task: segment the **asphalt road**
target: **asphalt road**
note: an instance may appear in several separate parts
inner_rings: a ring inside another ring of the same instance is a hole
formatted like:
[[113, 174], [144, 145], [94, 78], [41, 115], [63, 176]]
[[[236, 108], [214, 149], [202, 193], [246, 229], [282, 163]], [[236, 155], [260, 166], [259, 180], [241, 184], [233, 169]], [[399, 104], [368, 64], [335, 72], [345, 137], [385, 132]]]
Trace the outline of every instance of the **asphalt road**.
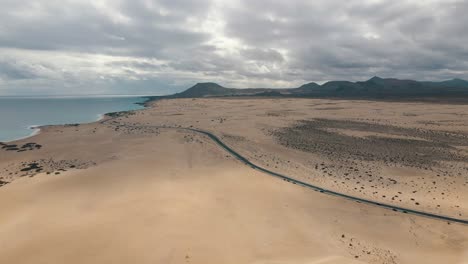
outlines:
[[191, 128], [163, 127], [159, 128], [173, 128], [183, 130], [187, 130], [202, 134], [208, 137], [218, 145], [242, 162], [252, 168], [263, 172], [267, 174], [281, 179], [288, 182], [308, 188], [321, 193], [335, 196], [362, 203], [380, 207], [391, 210], [395, 212], [399, 212], [409, 214], [432, 218], [434, 219], [465, 224], [468, 224], [468, 219], [462, 219], [421, 211], [387, 204], [345, 194], [322, 188], [293, 178], [256, 165], [246, 158], [228, 146], [212, 133], [202, 130]]
[[[321, 193], [335, 196], [361, 203], [376, 206], [397, 212], [416, 215], [444, 221], [464, 224], [468, 224], [468, 219], [463, 219], [441, 215], [433, 213], [416, 210], [392, 205], [366, 199], [333, 191], [298, 180], [286, 175], [281, 174], [259, 166], [255, 164], [231, 148], [223, 142], [216, 136], [208, 131], [192, 128], [162, 126], [152, 126], [156, 128], [186, 130], [205, 135], [230, 154], [246, 165], [254, 169], [283, 180]], [[115, 118], [110, 118], [108, 119], [100, 122], [105, 123]]]

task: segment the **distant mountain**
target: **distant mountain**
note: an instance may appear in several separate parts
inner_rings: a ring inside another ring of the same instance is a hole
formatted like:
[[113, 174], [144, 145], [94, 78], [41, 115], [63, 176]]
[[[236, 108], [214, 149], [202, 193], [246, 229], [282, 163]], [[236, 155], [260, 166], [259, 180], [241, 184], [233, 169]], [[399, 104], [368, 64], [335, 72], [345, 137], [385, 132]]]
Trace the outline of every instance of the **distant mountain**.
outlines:
[[451, 79], [453, 80], [449, 80], [440, 82], [423, 82], [424, 84], [429, 86], [436, 87], [455, 88], [463, 88], [461, 89], [468, 87], [468, 81], [460, 79]]
[[282, 89], [264, 88], [251, 88], [243, 89], [227, 88], [215, 83], [199, 83], [188, 89], [180, 93], [164, 97], [165, 98], [184, 98], [207, 97], [244, 96], [277, 96], [300, 97], [326, 97], [349, 98], [401, 98], [424, 97], [468, 97], [468, 81], [460, 79], [455, 79], [439, 82], [422, 82], [411, 80], [403, 80], [391, 78], [386, 78], [374, 77], [366, 81], [361, 82], [339, 81], [331, 81], [320, 85], [316, 83], [311, 83], [305, 84], [297, 88]]
[[322, 87], [316, 83], [312, 82], [312, 83], [305, 84], [299, 87], [300, 88], [287, 89], [283, 89], [288, 91], [292, 94], [306, 94], [313, 93], [317, 91]]
[[180, 93], [173, 95], [174, 97], [187, 98], [195, 97], [214, 96], [224, 96], [230, 94], [234, 90], [236, 89], [231, 89], [223, 87], [218, 84], [214, 83], [197, 83], [197, 84], [190, 88]]
[[254, 95], [259, 96], [262, 94], [268, 94], [268, 96], [272, 96], [271, 92], [272, 93], [281, 96], [281, 94], [278, 89], [264, 88], [252, 88], [242, 89], [230, 88], [226, 88], [218, 84], [209, 82], [207, 83], [198, 83], [192, 87], [180, 93], [175, 94], [168, 97], [179, 98], [209, 97], [230, 96], [249, 96]]

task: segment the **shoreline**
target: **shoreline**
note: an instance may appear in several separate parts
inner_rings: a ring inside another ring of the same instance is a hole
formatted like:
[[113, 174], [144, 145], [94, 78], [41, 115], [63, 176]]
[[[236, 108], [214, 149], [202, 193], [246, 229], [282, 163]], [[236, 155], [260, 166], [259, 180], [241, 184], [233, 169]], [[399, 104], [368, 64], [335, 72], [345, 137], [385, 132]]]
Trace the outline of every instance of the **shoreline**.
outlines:
[[32, 137], [36, 135], [40, 134], [42, 125], [32, 125], [28, 127], [28, 129], [32, 129], [33, 130], [31, 134], [25, 137], [24, 137], [20, 139], [24, 139]]
[[[147, 96], [139, 96], [134, 98], [140, 98], [145, 99], [145, 100], [141, 102], [137, 102], [131, 103], [143, 107], [140, 109], [126, 110], [114, 112], [97, 113], [97, 119], [92, 121], [80, 123], [75, 123], [76, 124], [91, 124], [97, 122], [101, 122], [106, 119], [106, 117], [113, 113], [123, 113], [135, 111], [140, 110], [147, 108], [147, 104], [145, 104], [151, 101], [151, 99]], [[45, 127], [54, 126], [64, 126], [74, 124], [74, 123], [64, 123], [62, 124], [49, 124], [33, 125], [29, 125], [28, 124], [27, 129], [31, 129], [33, 130], [29, 135], [21, 137], [6, 141], [0, 141], [0, 142], [7, 143], [11, 143], [29, 138], [33, 137], [40, 134], [41, 132], [41, 128]]]
[[[135, 256], [146, 256], [137, 263], [167, 262], [170, 254], [175, 262], [206, 263], [231, 263], [226, 256], [242, 263], [282, 262], [365, 263], [463, 263], [468, 243], [467, 225], [463, 222], [467, 214], [465, 185], [465, 161], [428, 169], [412, 167], [393, 167], [378, 159], [368, 163], [355, 155], [332, 159], [325, 155], [328, 149], [320, 145], [316, 152], [298, 150], [281, 142], [275, 132], [294, 128], [299, 120], [330, 120], [339, 115], [341, 119], [319, 123], [325, 129], [335, 124], [340, 130], [332, 131], [333, 139], [341, 137], [339, 133], [348, 133], [348, 147], [355, 149], [352, 139], [367, 142], [364, 136], [373, 133], [392, 140], [392, 136], [404, 133], [408, 137], [425, 138], [418, 129], [430, 131], [428, 140], [467, 145], [463, 138], [444, 133], [446, 126], [428, 128], [422, 122], [449, 123], [454, 130], [464, 129], [468, 138], [468, 116], [456, 114], [468, 111], [468, 107], [431, 105], [433, 112], [428, 113], [429, 105], [377, 103], [371, 104], [325, 100], [254, 100], [174, 99], [148, 103], [146, 108], [103, 114], [100, 121], [83, 125], [43, 126], [40, 136], [0, 147], [0, 201], [4, 214], [0, 216], [0, 231], [6, 246], [1, 249], [0, 262], [30, 263], [38, 259], [60, 264], [64, 253], [78, 263], [125, 263], [135, 261]], [[402, 158], [421, 147], [413, 141], [391, 141]], [[316, 139], [311, 134], [323, 135], [311, 122], [306, 133], [298, 129], [296, 134], [281, 134], [283, 138], [291, 136], [310, 146], [303, 138]], [[375, 150], [360, 144], [360, 151], [386, 151], [388, 145], [374, 141], [379, 149]], [[434, 154], [444, 150], [443, 146], [434, 146]], [[162, 247], [155, 252], [154, 245], [162, 242]], [[414, 128], [404, 128], [407, 122]], [[430, 144], [417, 140], [423, 146]], [[368, 134], [356, 133], [360, 129]], [[375, 112], [381, 113], [376, 120]]]

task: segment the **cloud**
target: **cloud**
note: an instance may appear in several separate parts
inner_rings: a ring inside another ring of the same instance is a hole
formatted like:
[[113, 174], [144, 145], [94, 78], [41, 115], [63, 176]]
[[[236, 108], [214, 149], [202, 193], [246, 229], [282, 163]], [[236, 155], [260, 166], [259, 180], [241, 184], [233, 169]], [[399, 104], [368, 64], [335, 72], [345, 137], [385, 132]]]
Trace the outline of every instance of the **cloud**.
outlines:
[[0, 94], [35, 93], [73, 94], [80, 93], [140, 93], [157, 94], [177, 92], [199, 81], [215, 81], [228, 86], [239, 87], [293, 87], [309, 81], [322, 82], [333, 79], [361, 80], [374, 76], [436, 80], [452, 78], [468, 78], [468, 36], [466, 32], [468, 2], [461, 0], [407, 0], [397, 1], [383, 0], [347, 1], [331, 0], [323, 1], [237, 0], [233, 1], [213, 0], [192, 1], [188, 0], [102, 0], [88, 1], [66, 0], [30, 0], [24, 1], [0, 0]]
[[19, 80], [32, 79], [37, 78], [38, 75], [35, 72], [32, 68], [26, 65], [19, 65], [18, 63], [7, 61], [0, 61], [0, 78], [7, 81], [12, 80]]

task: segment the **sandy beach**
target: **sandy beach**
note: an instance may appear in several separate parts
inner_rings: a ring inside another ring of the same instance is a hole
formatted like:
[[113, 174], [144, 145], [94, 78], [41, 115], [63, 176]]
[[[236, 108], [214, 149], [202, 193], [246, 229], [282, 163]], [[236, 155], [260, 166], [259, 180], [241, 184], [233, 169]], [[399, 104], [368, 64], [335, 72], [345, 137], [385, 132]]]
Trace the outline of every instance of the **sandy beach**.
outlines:
[[198, 129], [210, 132], [237, 152], [257, 165], [311, 184], [345, 194], [396, 206], [462, 219], [468, 218], [468, 105], [440, 103], [356, 101], [350, 100], [249, 98], [164, 99], [152, 102], [145, 109], [108, 116], [97, 122], [86, 124], [42, 127], [38, 135], [0, 145], [0, 263], [269, 263], [468, 263], [468, 225], [398, 212], [317, 192], [277, 178], [247, 166], [205, 135], [181, 128]]

